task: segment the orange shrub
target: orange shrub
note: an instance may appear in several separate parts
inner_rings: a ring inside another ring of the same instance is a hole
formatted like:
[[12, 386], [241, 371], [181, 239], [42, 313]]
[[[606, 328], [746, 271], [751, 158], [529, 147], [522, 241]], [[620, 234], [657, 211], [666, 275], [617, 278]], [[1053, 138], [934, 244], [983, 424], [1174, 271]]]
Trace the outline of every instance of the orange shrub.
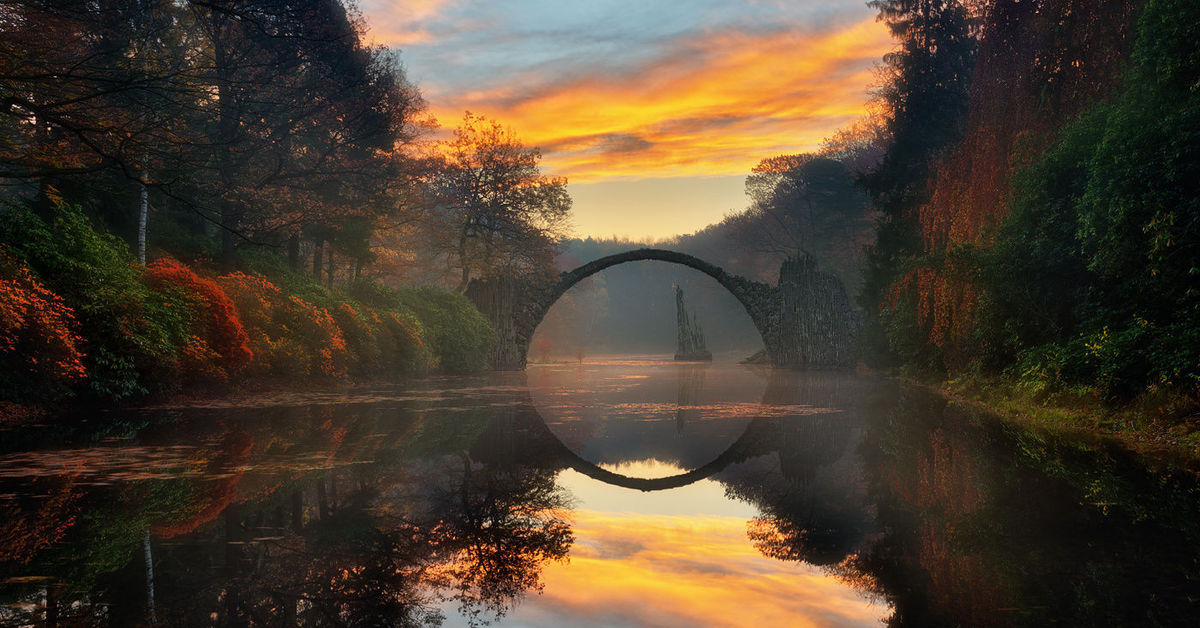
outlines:
[[266, 329], [271, 325], [272, 313], [282, 297], [280, 289], [262, 275], [235, 272], [218, 278], [219, 283], [234, 303], [244, 324], [253, 329]]
[[350, 353], [341, 330], [326, 309], [312, 304], [297, 296], [291, 295], [284, 302], [284, 308], [279, 313], [284, 334], [294, 336], [296, 340], [308, 350], [310, 357], [308, 373], [336, 377], [345, 377], [350, 360]]
[[213, 280], [200, 277], [188, 267], [172, 259], [167, 258], [154, 261], [146, 269], [145, 278], [149, 286], [157, 290], [175, 289], [180, 291], [193, 308], [192, 337], [183, 348], [182, 363], [195, 374], [225, 379], [224, 373], [236, 373], [246, 367], [253, 358], [253, 352], [249, 346], [249, 339], [235, 305], [223, 289]]
[[80, 346], [84, 340], [75, 331], [77, 326], [74, 311], [58, 296], [46, 288], [23, 264], [5, 258], [0, 251], [0, 393], [9, 398], [36, 396], [53, 396], [62, 392], [63, 387], [87, 377]]
[[342, 330], [327, 310], [294, 295], [286, 295], [274, 284], [262, 276], [242, 273], [233, 273], [218, 280], [232, 299], [249, 328], [250, 345], [259, 357], [256, 366], [260, 372], [278, 375], [321, 375], [333, 377], [345, 377], [352, 357]]

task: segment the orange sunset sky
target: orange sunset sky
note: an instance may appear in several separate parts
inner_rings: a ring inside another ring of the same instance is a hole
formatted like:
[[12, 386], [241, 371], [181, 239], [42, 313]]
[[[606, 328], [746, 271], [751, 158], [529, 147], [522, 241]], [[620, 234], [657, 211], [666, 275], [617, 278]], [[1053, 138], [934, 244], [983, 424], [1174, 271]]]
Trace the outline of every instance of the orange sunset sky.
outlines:
[[454, 127], [467, 109], [510, 125], [525, 143], [541, 148], [547, 173], [568, 177], [575, 204], [575, 235], [659, 238], [695, 231], [745, 207], [744, 178], [761, 158], [815, 149], [822, 138], [864, 115], [875, 64], [892, 47], [891, 39], [864, 0], [816, 0], [731, 2], [712, 0], [667, 3], [619, 0], [593, 0], [588, 2], [448, 0], [393, 1], [365, 0], [360, 5], [373, 41], [397, 49], [411, 80], [419, 85], [434, 116], [443, 127]]

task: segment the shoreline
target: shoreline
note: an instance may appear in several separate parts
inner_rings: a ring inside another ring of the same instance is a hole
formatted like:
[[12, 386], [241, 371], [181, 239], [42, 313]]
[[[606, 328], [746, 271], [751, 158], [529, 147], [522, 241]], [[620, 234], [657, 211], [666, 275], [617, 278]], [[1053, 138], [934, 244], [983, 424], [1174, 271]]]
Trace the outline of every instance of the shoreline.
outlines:
[[[1081, 441], [1107, 441], [1140, 456], [1183, 467], [1200, 475], [1200, 408], [1192, 407], [1180, 411], [1177, 417], [1155, 416], [1133, 404], [1112, 408], [1101, 407], [1096, 400], [1082, 400], [1075, 405], [1032, 400], [1002, 381], [991, 380], [966, 383], [949, 380], [927, 381], [892, 373], [859, 368], [856, 374], [879, 376], [936, 393], [949, 402], [987, 413], [1016, 426], [1043, 430]], [[285, 378], [261, 378], [234, 384], [194, 386], [185, 390], [123, 402], [55, 403], [22, 403], [0, 399], [0, 429], [12, 429], [35, 425], [54, 415], [76, 416], [83, 412], [141, 411], [180, 408], [217, 408], [244, 405], [299, 405], [328, 402], [333, 395], [354, 402], [377, 397], [386, 390], [404, 387], [411, 393], [413, 384], [445, 377], [495, 377], [500, 371], [484, 371], [464, 374], [440, 373], [383, 379], [337, 380], [310, 379], [299, 382]], [[541, 366], [577, 366], [572, 361], [532, 363]]]
[[1200, 475], [1200, 409], [1193, 407], [1177, 419], [1156, 417], [1131, 405], [1119, 407], [1077, 406], [1049, 403], [1039, 403], [1023, 396], [1011, 387], [991, 380], [982, 390], [976, 385], [966, 385], [949, 380], [930, 382], [892, 375], [895, 380], [932, 391], [950, 402], [985, 412], [1018, 427], [1038, 429], [1079, 441], [1100, 441], [1117, 445], [1135, 455], [1184, 468]]

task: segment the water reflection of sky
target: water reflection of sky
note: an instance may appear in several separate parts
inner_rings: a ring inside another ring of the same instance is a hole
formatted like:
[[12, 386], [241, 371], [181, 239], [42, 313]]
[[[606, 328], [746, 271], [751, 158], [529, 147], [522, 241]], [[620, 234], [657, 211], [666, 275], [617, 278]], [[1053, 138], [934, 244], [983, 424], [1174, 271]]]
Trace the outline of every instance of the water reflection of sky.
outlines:
[[[574, 498], [571, 517], [575, 540], [568, 561], [544, 566], [542, 592], [529, 595], [499, 623], [506, 626], [879, 626], [891, 612], [887, 605], [842, 582], [822, 568], [797, 561], [780, 561], [763, 555], [746, 535], [751, 521], [762, 514], [753, 504], [731, 497], [726, 484], [710, 477], [672, 490], [645, 492], [609, 485], [570, 469], [559, 472], [556, 483]], [[580, 365], [532, 366], [527, 373], [531, 397], [550, 430], [566, 445], [604, 470], [632, 478], [663, 478], [678, 475], [709, 461], [732, 444], [755, 417], [825, 413], [821, 408], [764, 404], [764, 380], [756, 373], [735, 365], [688, 365], [650, 360], [605, 361]], [[447, 625], [464, 625], [464, 619], [447, 607]]]
[[[543, 573], [544, 591], [526, 598], [502, 623], [511, 626], [872, 626], [881, 624], [890, 610], [820, 569], [803, 563], [778, 561], [761, 555], [746, 537], [747, 524], [758, 512], [750, 505], [728, 498], [722, 484], [709, 478], [686, 487], [660, 493], [645, 493], [609, 486], [570, 470], [561, 473], [557, 482], [577, 499], [572, 517], [575, 539], [569, 562], [547, 564]], [[676, 466], [653, 460], [612, 465], [609, 469], [633, 477], [662, 477], [686, 471]], [[448, 627], [463, 620], [448, 612]]]

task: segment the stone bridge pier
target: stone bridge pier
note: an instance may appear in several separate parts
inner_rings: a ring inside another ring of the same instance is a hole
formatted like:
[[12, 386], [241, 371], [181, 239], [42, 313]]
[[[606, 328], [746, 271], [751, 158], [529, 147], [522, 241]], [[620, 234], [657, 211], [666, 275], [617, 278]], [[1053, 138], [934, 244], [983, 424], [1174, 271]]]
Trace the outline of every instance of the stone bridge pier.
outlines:
[[771, 363], [780, 368], [846, 368], [855, 366], [855, 344], [861, 322], [840, 281], [834, 276], [819, 270], [814, 259], [807, 255], [786, 260], [781, 266], [778, 284], [774, 286], [727, 273], [719, 267], [687, 254], [659, 249], [639, 249], [598, 259], [552, 279], [539, 281], [516, 277], [503, 277], [472, 281], [465, 293], [491, 322], [499, 338], [490, 359], [495, 370], [522, 370], [526, 366], [528, 349], [534, 332], [552, 305], [569, 289], [588, 277], [607, 268], [627, 262], [652, 260], [683, 265], [704, 273], [714, 279], [738, 299], [760, 334]]

